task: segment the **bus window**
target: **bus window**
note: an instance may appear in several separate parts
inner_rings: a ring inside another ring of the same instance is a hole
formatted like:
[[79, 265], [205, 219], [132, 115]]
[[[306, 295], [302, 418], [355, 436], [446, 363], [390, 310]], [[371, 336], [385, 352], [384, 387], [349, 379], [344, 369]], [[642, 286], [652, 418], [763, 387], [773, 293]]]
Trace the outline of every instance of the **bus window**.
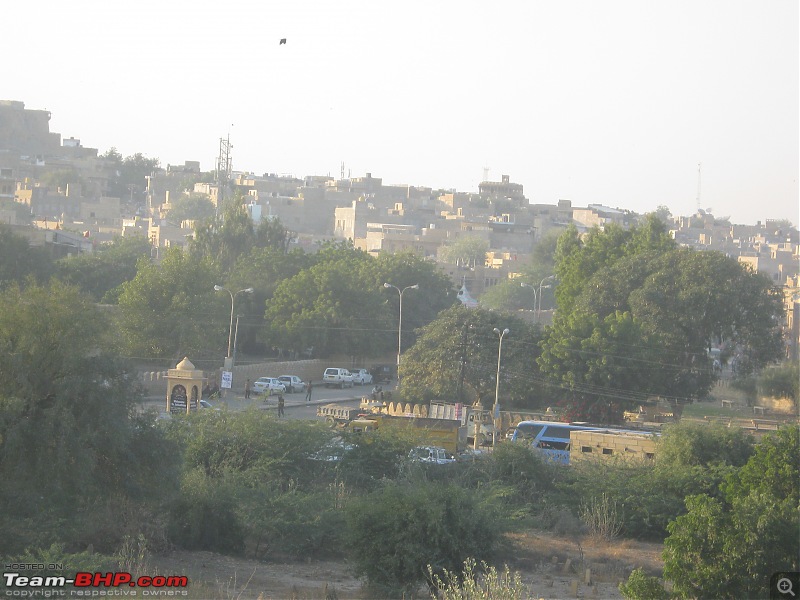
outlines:
[[544, 425], [528, 423], [523, 422], [518, 424], [512, 437], [512, 441], [523, 440], [532, 440], [541, 432], [544, 427]]
[[570, 440], [570, 429], [576, 429], [576, 427], [568, 427], [564, 426], [548, 425], [542, 436], [543, 437], [552, 438], [563, 439]]

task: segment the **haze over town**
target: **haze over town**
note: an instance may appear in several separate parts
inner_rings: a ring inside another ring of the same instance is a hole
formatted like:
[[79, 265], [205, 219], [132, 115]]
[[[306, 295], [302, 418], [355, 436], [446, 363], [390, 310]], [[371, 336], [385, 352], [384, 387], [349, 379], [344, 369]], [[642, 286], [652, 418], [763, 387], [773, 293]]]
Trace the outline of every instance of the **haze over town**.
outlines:
[[5, 81], [13, 83], [0, 97], [25, 99], [26, 108], [50, 110], [52, 131], [79, 138], [84, 146], [158, 158], [163, 166], [197, 159], [204, 170], [213, 170], [221, 137], [231, 136], [233, 170], [308, 175], [373, 174], [384, 181], [474, 192], [483, 179], [498, 181], [503, 173], [522, 185], [530, 202], [552, 203], [569, 198], [575, 205], [600, 204], [644, 213], [666, 204], [674, 215], [691, 214], [701, 207], [736, 224], [786, 218], [798, 226], [798, 104], [798, 3], [794, 0], [676, 1], [647, 5], [631, 0], [558, 2], [435, 2], [372, 3], [356, 0], [327, 3], [309, 0], [263, 4], [234, 0], [226, 4], [150, 0], [113, 8], [95, 0], [80, 0], [67, 4], [46, 0], [37, 4], [15, 3], [5, 8], [7, 23], [35, 23], [37, 43], [30, 43], [31, 28], [14, 26], [6, 32], [8, 47], [25, 49], [4, 65]]

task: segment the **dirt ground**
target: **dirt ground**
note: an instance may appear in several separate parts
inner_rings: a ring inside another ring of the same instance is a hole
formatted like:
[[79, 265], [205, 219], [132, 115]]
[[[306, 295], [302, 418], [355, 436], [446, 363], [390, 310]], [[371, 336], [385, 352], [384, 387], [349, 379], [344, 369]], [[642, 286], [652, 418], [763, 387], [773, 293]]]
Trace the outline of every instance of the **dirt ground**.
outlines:
[[[168, 555], [151, 557], [150, 569], [164, 575], [186, 575], [190, 580], [187, 598], [206, 600], [324, 600], [359, 600], [374, 598], [362, 585], [362, 581], [352, 576], [346, 561], [324, 561], [269, 563], [223, 556], [208, 552], [174, 552]], [[635, 567], [643, 567], [649, 574], [659, 575], [663, 565], [661, 558], [662, 545], [628, 540], [603, 541], [581, 536], [561, 536], [548, 532], [530, 532], [512, 536], [518, 550], [512, 561], [506, 561], [513, 572], [518, 570], [529, 590], [529, 598], [554, 599], [582, 598], [603, 600], [622, 599], [617, 587]], [[413, 598], [429, 598], [422, 588]]]

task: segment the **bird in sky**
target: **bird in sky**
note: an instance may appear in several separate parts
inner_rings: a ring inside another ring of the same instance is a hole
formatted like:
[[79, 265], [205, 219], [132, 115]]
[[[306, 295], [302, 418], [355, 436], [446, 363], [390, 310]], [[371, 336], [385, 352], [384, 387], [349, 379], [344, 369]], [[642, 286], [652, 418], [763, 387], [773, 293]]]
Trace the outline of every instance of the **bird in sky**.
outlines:
[[286, 38], [281, 38], [283, 39], [280, 39], [279, 45], [287, 44], [286, 43]]

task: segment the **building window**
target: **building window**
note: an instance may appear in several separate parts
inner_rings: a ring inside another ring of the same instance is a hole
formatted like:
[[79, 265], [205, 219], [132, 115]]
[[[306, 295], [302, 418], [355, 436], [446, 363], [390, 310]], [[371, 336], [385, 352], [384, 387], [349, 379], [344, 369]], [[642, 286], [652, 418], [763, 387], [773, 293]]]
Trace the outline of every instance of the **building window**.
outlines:
[[602, 450], [602, 454], [605, 455], [612, 455], [613, 453], [613, 449], [609, 448], [603, 448]]

